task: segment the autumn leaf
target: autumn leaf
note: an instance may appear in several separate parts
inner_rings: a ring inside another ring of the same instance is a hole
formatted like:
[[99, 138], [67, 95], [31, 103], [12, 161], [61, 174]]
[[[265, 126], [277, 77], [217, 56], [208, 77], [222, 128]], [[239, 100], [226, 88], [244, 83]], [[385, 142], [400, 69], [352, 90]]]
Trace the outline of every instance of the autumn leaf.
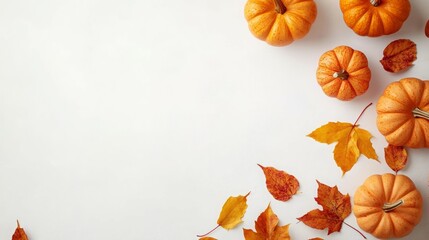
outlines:
[[385, 155], [385, 159], [387, 164], [391, 169], [397, 173], [398, 171], [403, 169], [406, 165], [408, 159], [408, 155], [406, 150], [404, 147], [400, 146], [396, 146], [389, 144], [385, 149], [384, 147]]
[[255, 228], [256, 232], [250, 229], [243, 229], [243, 233], [246, 240], [286, 240], [290, 240], [289, 229], [289, 224], [282, 226], [278, 226], [279, 220], [276, 214], [271, 209], [269, 204], [265, 211], [260, 214], [258, 218], [255, 222]]
[[409, 68], [412, 64], [417, 58], [417, 51], [416, 44], [412, 41], [408, 39], [399, 39], [392, 42], [387, 45], [383, 52], [383, 57], [380, 61], [383, 67], [386, 71], [395, 73]]
[[23, 228], [21, 228], [18, 219], [17, 222], [17, 227], [12, 237], [12, 240], [28, 240], [28, 238]]
[[264, 167], [258, 164], [263, 171], [266, 178], [266, 185], [268, 190], [274, 198], [280, 201], [286, 201], [290, 199], [296, 193], [299, 188], [299, 182], [294, 176], [287, 173], [283, 171], [278, 170], [272, 167]]
[[344, 195], [338, 190], [337, 186], [331, 187], [317, 181], [318, 185], [318, 196], [314, 199], [321, 207], [322, 205], [322, 210], [318, 209], [314, 209], [310, 211], [298, 219], [308, 226], [319, 230], [328, 229], [328, 235], [334, 232], [339, 232], [341, 229], [343, 223], [352, 228], [361, 234], [365, 238], [362, 233], [350, 225], [344, 222], [344, 219], [348, 217], [351, 213], [351, 203], [349, 194]]
[[334, 149], [334, 159], [336, 163], [343, 171], [343, 175], [351, 169], [357, 161], [360, 155], [362, 154], [370, 159], [378, 160], [378, 157], [374, 149], [370, 140], [373, 136], [366, 130], [358, 127], [357, 122], [364, 112], [371, 104], [369, 104], [361, 113], [354, 124], [341, 122], [330, 122], [318, 128], [308, 135], [310, 137], [319, 142], [329, 144], [336, 142], [337, 143]]
[[323, 238], [315, 237], [317, 238], [312, 238], [308, 240], [325, 240]]
[[205, 237], [211, 233], [219, 227], [223, 227], [224, 229], [229, 230], [235, 227], [242, 222], [242, 219], [246, 211], [247, 207], [247, 197], [250, 193], [250, 192], [244, 196], [240, 195], [236, 197], [229, 197], [223, 206], [220, 214], [217, 221], [217, 226], [206, 234], [198, 235], [196, 237]]
[[210, 237], [203, 237], [198, 240], [218, 240], [216, 238]]

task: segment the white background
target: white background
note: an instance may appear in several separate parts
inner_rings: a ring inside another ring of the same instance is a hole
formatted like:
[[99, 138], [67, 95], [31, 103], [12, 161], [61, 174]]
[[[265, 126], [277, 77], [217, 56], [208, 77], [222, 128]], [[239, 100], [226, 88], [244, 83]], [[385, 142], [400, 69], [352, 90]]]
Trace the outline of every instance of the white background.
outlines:
[[[251, 191], [243, 224], [230, 231], [219, 228], [211, 236], [224, 240], [243, 239], [242, 228], [254, 228], [254, 221], [270, 202], [282, 224], [290, 223], [291, 238], [300, 240], [315, 237], [330, 239], [361, 239], [358, 234], [345, 225], [340, 233], [327, 235], [327, 231], [313, 230], [295, 219], [318, 206], [314, 200], [317, 189], [316, 179], [330, 186], [338, 185], [341, 192], [353, 195], [357, 187], [371, 174], [391, 172], [384, 161], [385, 140], [376, 127], [375, 103], [387, 84], [404, 77], [429, 78], [429, 41], [422, 32], [429, 15], [429, 1], [413, 0], [411, 14], [399, 32], [390, 36], [371, 38], [357, 36], [344, 24], [337, 0], [317, 0], [318, 16], [306, 38], [286, 47], [273, 47], [251, 36], [243, 15], [245, 0], [177, 0], [173, 1], [99, 0], [60, 1], [56, 0], [20, 1], [0, 0], [0, 239], [10, 239], [18, 218], [32, 240], [95, 240], [137, 239], [158, 240], [171, 239], [190, 240], [214, 227], [224, 201], [230, 196], [243, 195]], [[366, 53], [373, 76], [368, 92], [348, 103], [325, 96], [314, 77], [320, 54], [343, 43]], [[333, 160], [334, 145], [321, 144], [306, 136], [313, 130], [330, 121], [354, 122], [363, 108], [370, 102], [374, 103], [361, 118], [360, 126], [373, 134], [372, 142], [380, 159], [380, 163], [362, 156], [352, 170], [344, 176]], [[409, 150], [409, 164], [402, 173], [411, 177], [422, 192], [425, 202], [423, 219], [407, 239], [426, 239], [429, 234], [428, 197], [429, 149]], [[390, 41], [406, 37], [417, 43], [418, 58], [413, 67], [399, 74], [386, 73], [379, 63], [384, 48]], [[257, 163], [278, 168], [296, 176], [301, 184], [300, 193], [285, 203], [273, 199], [266, 189], [264, 176]], [[345, 221], [356, 227], [355, 218], [351, 214]]]

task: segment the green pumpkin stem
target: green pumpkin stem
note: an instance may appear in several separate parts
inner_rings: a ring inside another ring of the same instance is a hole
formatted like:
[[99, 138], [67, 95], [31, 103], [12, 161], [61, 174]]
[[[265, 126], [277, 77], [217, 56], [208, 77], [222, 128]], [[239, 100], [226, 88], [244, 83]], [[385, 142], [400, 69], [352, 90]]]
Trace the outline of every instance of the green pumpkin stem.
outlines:
[[276, 12], [278, 12], [280, 14], [284, 14], [286, 11], [287, 10], [286, 7], [282, 1], [283, 0], [273, 0], [275, 4], [275, 8]]
[[382, 208], [385, 212], [389, 212], [394, 210], [400, 206], [405, 202], [401, 199], [402, 200], [399, 200], [393, 203], [385, 203]]
[[414, 116], [414, 117], [419, 118], [423, 118], [427, 120], [429, 120], [429, 113], [422, 110], [418, 108], [415, 108], [412, 112]]

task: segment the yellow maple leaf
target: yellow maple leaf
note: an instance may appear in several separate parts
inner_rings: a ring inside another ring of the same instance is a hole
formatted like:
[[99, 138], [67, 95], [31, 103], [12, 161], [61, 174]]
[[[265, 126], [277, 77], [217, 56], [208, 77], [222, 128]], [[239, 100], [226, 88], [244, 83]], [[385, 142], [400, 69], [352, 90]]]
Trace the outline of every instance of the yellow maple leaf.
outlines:
[[360, 152], [368, 158], [378, 160], [378, 157], [374, 149], [370, 140], [372, 137], [372, 135], [366, 130], [359, 128], [355, 128], [355, 131], [359, 137], [358, 136], [358, 140], [357, 144]]
[[353, 125], [349, 123], [337, 122], [329, 122], [329, 123], [317, 129], [307, 136], [311, 137], [317, 141], [324, 143], [330, 144], [338, 141], [351, 131]]
[[222, 227], [227, 230], [232, 229], [242, 222], [242, 219], [247, 209], [247, 197], [250, 193], [250, 192], [244, 196], [240, 195], [236, 197], [229, 197], [223, 206], [220, 214], [217, 221], [217, 226], [213, 229], [207, 233], [202, 235], [197, 235], [197, 237], [203, 237], [208, 235], [218, 228], [218, 227]]
[[371, 104], [369, 104], [362, 112], [354, 124], [341, 122], [330, 122], [318, 128], [308, 135], [306, 135], [320, 142], [330, 144], [336, 142], [337, 143], [334, 149], [334, 159], [336, 163], [341, 169], [343, 171], [343, 175], [351, 169], [357, 161], [361, 153], [368, 158], [373, 159], [378, 161], [378, 157], [374, 149], [370, 140], [373, 136], [367, 130], [359, 128], [357, 124], [356, 124], [362, 114]]

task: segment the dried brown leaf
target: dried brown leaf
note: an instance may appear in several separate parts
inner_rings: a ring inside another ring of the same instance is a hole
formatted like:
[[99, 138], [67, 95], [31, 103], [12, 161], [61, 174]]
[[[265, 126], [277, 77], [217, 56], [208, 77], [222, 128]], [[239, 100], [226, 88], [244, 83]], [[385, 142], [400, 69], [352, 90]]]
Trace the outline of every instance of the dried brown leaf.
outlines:
[[351, 205], [350, 198], [348, 194], [344, 195], [338, 191], [337, 186], [331, 187], [317, 181], [318, 185], [318, 197], [314, 200], [324, 208], [322, 210], [318, 209], [314, 209], [309, 212], [298, 219], [308, 226], [313, 228], [322, 230], [323, 229], [328, 228], [328, 235], [334, 232], [338, 232], [341, 230], [342, 224], [345, 218], [350, 215], [351, 211]]
[[365, 239], [366, 238], [359, 230], [344, 222], [344, 219], [348, 217], [351, 213], [351, 203], [349, 194], [344, 195], [338, 190], [337, 186], [331, 187], [320, 182], [316, 180], [318, 184], [318, 196], [314, 199], [321, 207], [322, 205], [322, 210], [318, 209], [314, 209], [308, 212], [304, 215], [297, 219], [312, 228], [322, 230], [328, 228], [328, 235], [334, 232], [339, 232], [341, 229], [343, 223], [357, 232]]
[[416, 44], [412, 41], [408, 39], [399, 39], [392, 42], [384, 49], [383, 53], [384, 57], [380, 61], [386, 71], [393, 72], [395, 73], [405, 69], [409, 68], [412, 64], [417, 58], [417, 51]]
[[406, 165], [408, 159], [408, 155], [406, 150], [404, 147], [400, 146], [394, 146], [390, 144], [385, 148], [384, 147], [385, 155], [385, 159], [387, 164], [391, 169], [397, 173], [399, 171], [403, 169]]

